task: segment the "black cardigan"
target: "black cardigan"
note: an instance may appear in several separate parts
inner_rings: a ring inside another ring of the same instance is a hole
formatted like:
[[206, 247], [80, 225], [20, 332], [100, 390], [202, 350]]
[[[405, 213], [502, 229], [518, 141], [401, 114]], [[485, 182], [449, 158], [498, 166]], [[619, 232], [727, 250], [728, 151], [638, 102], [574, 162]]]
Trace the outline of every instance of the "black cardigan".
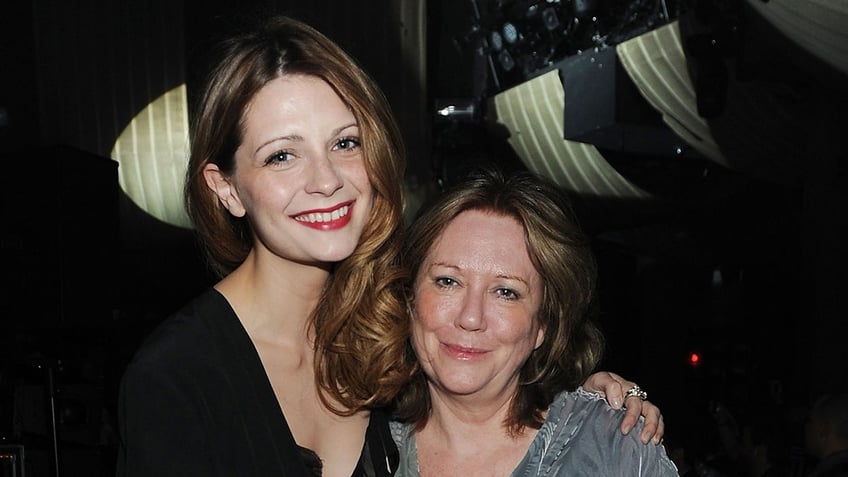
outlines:
[[[218, 291], [209, 289], [161, 324], [144, 342], [128, 366], [122, 379], [118, 406], [121, 443], [116, 471], [119, 477], [162, 476], [312, 476], [304, 462], [302, 449], [296, 444], [253, 344], [230, 305]], [[366, 443], [354, 476], [391, 476], [397, 464], [397, 450], [389, 432], [385, 415], [379, 411], [373, 411], [366, 436]]]

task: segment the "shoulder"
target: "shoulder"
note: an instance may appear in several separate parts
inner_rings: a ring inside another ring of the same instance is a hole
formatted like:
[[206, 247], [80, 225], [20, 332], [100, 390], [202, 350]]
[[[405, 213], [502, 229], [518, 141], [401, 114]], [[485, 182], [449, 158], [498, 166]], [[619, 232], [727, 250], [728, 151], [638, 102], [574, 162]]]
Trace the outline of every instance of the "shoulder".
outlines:
[[156, 424], [167, 430], [181, 423], [234, 421], [260, 408], [252, 398], [265, 399], [263, 392], [247, 393], [243, 391], [249, 385], [261, 390], [267, 379], [250, 341], [242, 328], [241, 336], [236, 332], [241, 325], [223, 297], [217, 291], [209, 290], [188, 303], [180, 310], [160, 323], [144, 340], [124, 370], [120, 383], [118, 400], [119, 414], [131, 429], [144, 429]]
[[586, 391], [581, 388], [574, 391], [563, 391], [556, 396], [548, 409], [545, 425], [553, 430], [558, 429], [562, 430], [564, 426], [582, 427], [586, 422], [606, 422], [623, 419], [624, 410], [614, 410], [600, 395]]
[[578, 389], [577, 391], [559, 393], [549, 408], [546, 420], [536, 437], [525, 460], [528, 464], [583, 475], [586, 469], [596, 469], [598, 475], [651, 475], [656, 476], [677, 475], [676, 469], [661, 445], [645, 444], [638, 438], [644, 422], [641, 418], [634, 429], [624, 436], [619, 427], [626, 411], [613, 409], [601, 396]]
[[[144, 375], [168, 376], [186, 371], [190, 372], [200, 367], [216, 366], [215, 360], [220, 354], [220, 343], [228, 333], [222, 326], [240, 326], [237, 318], [222, 295], [212, 288], [195, 298], [174, 314], [168, 317], [153, 329], [144, 339], [134, 354], [125, 371], [125, 376]], [[235, 321], [234, 325], [226, 325], [227, 320]]]

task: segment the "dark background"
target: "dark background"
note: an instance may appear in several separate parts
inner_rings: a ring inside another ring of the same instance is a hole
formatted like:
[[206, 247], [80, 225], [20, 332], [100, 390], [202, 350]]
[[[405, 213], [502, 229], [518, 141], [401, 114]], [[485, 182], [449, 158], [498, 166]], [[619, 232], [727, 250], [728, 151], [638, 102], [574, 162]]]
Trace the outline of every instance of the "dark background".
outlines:
[[[289, 13], [311, 22], [356, 56], [384, 89], [405, 132], [410, 152], [409, 182], [425, 192], [456, 179], [466, 167], [487, 160], [522, 169], [506, 141], [483, 120], [486, 99], [527, 76], [495, 74], [477, 48], [486, 11], [476, 20], [471, 1], [316, 0], [311, 2], [196, 2], [35, 1], [4, 4], [0, 18], [0, 156], [4, 160], [2, 250], [4, 261], [0, 345], [0, 444], [25, 447], [27, 475], [112, 475], [114, 471], [116, 390], [124, 366], [147, 331], [211, 282], [189, 231], [162, 223], [137, 208], [117, 186], [117, 163], [109, 158], [112, 144], [128, 121], [152, 99], [186, 81], [190, 95], [203, 70], [204, 49], [241, 13], [257, 8]], [[844, 144], [846, 99], [844, 74], [806, 55], [753, 17], [736, 1], [669, 2], [680, 13], [708, 10], [693, 21], [731, 46], [722, 56], [745, 64], [744, 75], [729, 76], [703, 74], [699, 92], [713, 106], [711, 126], [732, 166], [724, 167], [702, 158], [670, 158], [618, 150], [602, 150], [619, 172], [659, 198], [662, 205], [575, 197], [585, 226], [593, 236], [601, 268], [601, 323], [610, 344], [603, 367], [639, 382], [665, 413], [669, 446], [713, 435], [717, 402], [741, 416], [757, 408], [784, 420], [821, 390], [844, 385], [846, 328], [846, 154]], [[754, 143], [722, 121], [739, 103], [731, 94], [766, 84], [777, 92], [763, 108], [774, 113], [762, 127], [771, 133], [766, 142]], [[454, 98], [478, 108], [472, 118], [439, 120], [434, 106]], [[401, 34], [409, 17], [424, 23], [427, 41], [421, 56]], [[607, 1], [599, 12], [617, 12], [631, 2]], [[703, 359], [697, 367], [688, 360], [693, 351]], [[702, 73], [710, 62], [698, 57]]]

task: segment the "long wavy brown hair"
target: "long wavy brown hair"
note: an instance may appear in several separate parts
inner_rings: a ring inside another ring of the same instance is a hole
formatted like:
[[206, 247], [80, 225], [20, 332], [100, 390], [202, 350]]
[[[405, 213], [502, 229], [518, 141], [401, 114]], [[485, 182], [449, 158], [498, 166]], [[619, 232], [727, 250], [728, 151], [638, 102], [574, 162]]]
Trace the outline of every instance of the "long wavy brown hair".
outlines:
[[[522, 224], [530, 259], [542, 278], [543, 290], [542, 301], [536, 318], [545, 331], [543, 344], [531, 354], [519, 371], [519, 385], [504, 426], [515, 435], [525, 427], [539, 428], [543, 422], [543, 415], [558, 392], [574, 389], [586, 379], [600, 361], [605, 342], [593, 319], [597, 267], [589, 239], [580, 227], [568, 197], [552, 183], [529, 172], [518, 172], [508, 175], [494, 166], [485, 166], [472, 171], [466, 180], [459, 182], [420, 211], [419, 216], [410, 227], [402, 255], [409, 277], [405, 288], [409, 298], [411, 313], [415, 313], [412, 292], [420, 267], [448, 224], [459, 214], [468, 210], [480, 210], [512, 218]], [[419, 368], [409, 386], [405, 388], [396, 401], [395, 416], [400, 420], [414, 422], [418, 430], [424, 427], [432, 410], [426, 374]]]
[[[405, 154], [402, 136], [383, 92], [353, 58], [327, 37], [303, 22], [284, 16], [273, 16], [222, 41], [215, 50], [217, 60], [193, 109], [191, 129], [191, 151], [184, 193], [186, 206], [213, 272], [220, 277], [226, 276], [243, 262], [253, 246], [253, 233], [247, 220], [230, 215], [206, 184], [203, 175], [204, 165], [214, 162], [225, 175], [234, 173], [236, 151], [242, 141], [244, 112], [255, 94], [270, 81], [281, 76], [296, 74], [317, 77], [326, 82], [353, 113], [360, 129], [366, 170], [375, 194], [371, 212], [359, 244], [351, 256], [336, 264], [311, 319], [315, 335], [315, 371], [322, 401], [339, 415], [350, 415], [362, 409], [386, 405], [410, 377], [412, 365], [405, 357], [408, 328], [401, 288], [404, 275], [398, 263], [404, 202], [402, 192], [405, 164]], [[342, 407], [330, 405], [329, 396]]]

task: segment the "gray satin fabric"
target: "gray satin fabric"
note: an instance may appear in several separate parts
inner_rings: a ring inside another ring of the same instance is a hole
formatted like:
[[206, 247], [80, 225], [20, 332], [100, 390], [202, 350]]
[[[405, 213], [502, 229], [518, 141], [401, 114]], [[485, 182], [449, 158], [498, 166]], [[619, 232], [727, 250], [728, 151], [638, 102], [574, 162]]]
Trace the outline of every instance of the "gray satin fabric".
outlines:
[[[550, 407], [547, 418], [541, 427], [520, 464], [512, 472], [511, 477], [550, 476], [573, 477], [577, 476], [596, 477], [605, 476], [614, 477], [645, 476], [655, 477], [678, 476], [678, 472], [662, 445], [642, 444], [639, 438], [643, 423], [641, 418], [634, 429], [626, 436], [621, 434], [620, 425], [624, 415], [624, 410], [614, 410], [598, 395], [578, 389], [574, 392], [564, 392], [558, 395]], [[401, 453], [400, 467], [394, 477], [415, 477], [419, 476], [416, 444], [409, 425], [391, 422], [392, 434]]]

